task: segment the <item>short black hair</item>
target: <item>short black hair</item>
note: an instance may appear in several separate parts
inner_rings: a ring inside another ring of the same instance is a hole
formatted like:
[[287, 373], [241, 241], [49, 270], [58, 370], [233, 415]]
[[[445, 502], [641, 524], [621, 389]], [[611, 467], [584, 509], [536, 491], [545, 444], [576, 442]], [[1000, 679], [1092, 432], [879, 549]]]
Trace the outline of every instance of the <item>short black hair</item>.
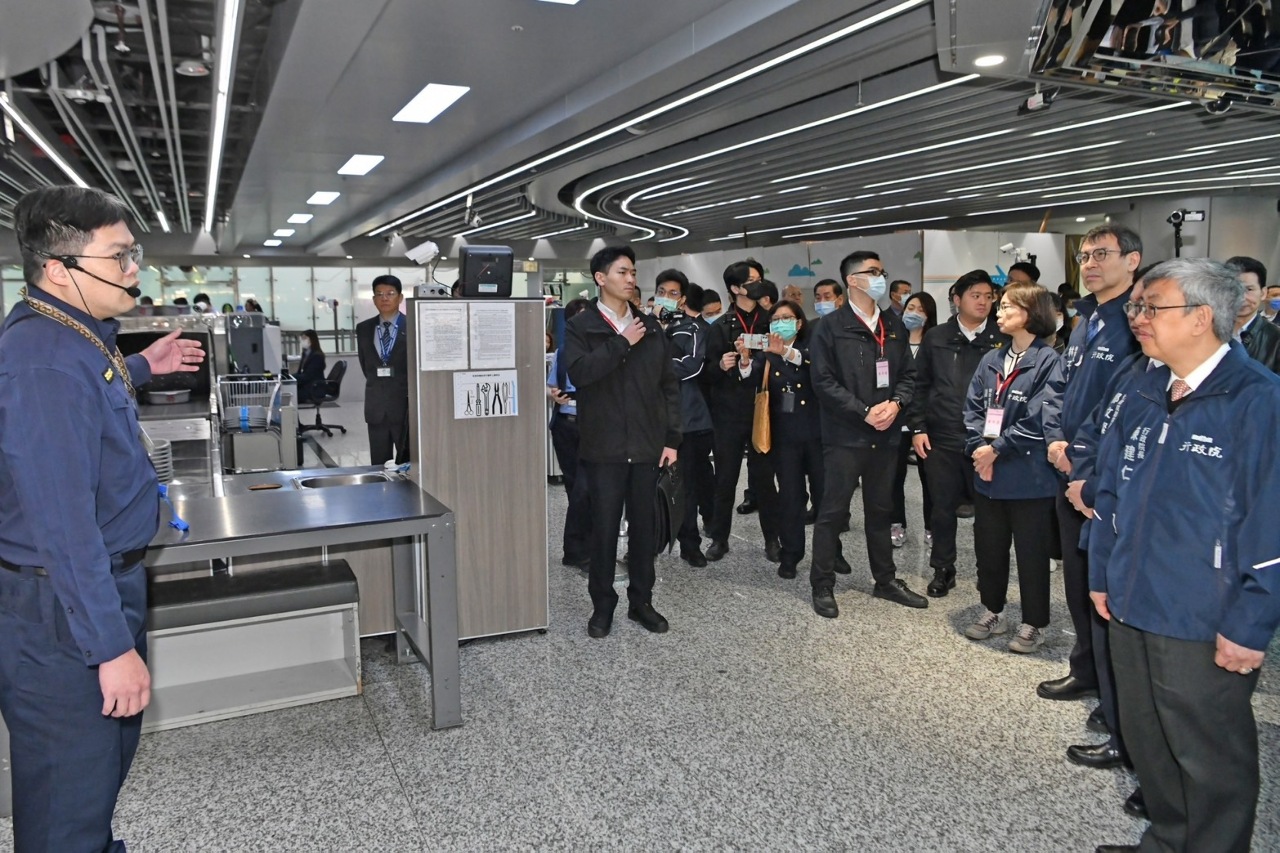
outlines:
[[701, 303], [698, 310], [702, 310], [707, 306], [713, 304], [723, 304], [719, 293], [713, 289], [703, 289], [701, 295]]
[[840, 275], [842, 281], [846, 280], [849, 275], [853, 274], [855, 267], [860, 265], [868, 260], [872, 260], [881, 261], [880, 256], [876, 253], [871, 251], [859, 250], [848, 255], [841, 261], [840, 268]]
[[153, 305], [154, 301], [152, 297], [148, 295], [144, 295], [140, 298], [139, 303], [140, 305], [149, 306]]
[[751, 267], [747, 262], [740, 261], [729, 264], [725, 269], [722, 276], [725, 285], [729, 288], [744, 286], [749, 279]]
[[188, 306], [189, 302], [186, 297], [177, 297], [173, 300], [172, 305], [177, 306]]
[[969, 289], [978, 284], [985, 284], [993, 288], [993, 295], [995, 288], [990, 276], [985, 270], [977, 269], [969, 272], [959, 277], [949, 290], [948, 297], [952, 299], [963, 296]]
[[1265, 265], [1253, 258], [1246, 256], [1235, 256], [1230, 258], [1225, 262], [1228, 267], [1239, 273], [1254, 273], [1258, 279], [1260, 288], [1265, 290], [1267, 286], [1267, 271]]
[[206, 293], [202, 292], [196, 294], [192, 300], [194, 303], [198, 303], [202, 302], [208, 305], [212, 305], [210, 297]]
[[819, 281], [815, 284], [813, 290], [815, 298], [820, 287], [829, 286], [834, 289], [834, 295], [838, 297], [844, 294], [844, 289], [841, 283], [832, 278], [827, 278]]
[[906, 285], [908, 289], [908, 293], [912, 292], [914, 286], [908, 281], [900, 279], [892, 281], [889, 285], [888, 292], [891, 294], [895, 292], [899, 285]]
[[904, 310], [914, 300], [918, 300], [926, 313], [926, 321], [922, 331], [928, 331], [937, 325], [937, 305], [933, 296], [924, 290], [910, 294], [907, 298], [903, 300], [903, 306]]
[[681, 292], [684, 297], [686, 307], [695, 311], [701, 311], [704, 292], [702, 288], [695, 283], [690, 282], [686, 288]]
[[564, 306], [564, 318], [566, 321], [577, 315], [590, 306], [590, 300], [583, 298], [575, 298]]
[[371, 284], [371, 289], [381, 285], [389, 285], [393, 287], [398, 294], [402, 294], [402, 284], [399, 278], [393, 275], [387, 274], [383, 274], [374, 278]]
[[765, 279], [765, 270], [762, 264], [754, 259], [749, 257], [745, 262], [750, 268], [755, 270], [760, 278], [761, 279]]
[[773, 305], [779, 304], [780, 296], [777, 286], [771, 281], [763, 278], [755, 284], [763, 292], [762, 295], [768, 297]]
[[1086, 243], [1096, 243], [1104, 236], [1113, 236], [1116, 240], [1122, 254], [1143, 253], [1143, 245], [1140, 237], [1137, 233], [1123, 225], [1115, 224], [1105, 224], [1092, 229], [1082, 238], [1081, 247]]
[[37, 189], [24, 195], [15, 206], [13, 211], [14, 227], [23, 262], [25, 280], [34, 284], [41, 275], [44, 264], [49, 257], [68, 256], [80, 253], [92, 240], [92, 231], [128, 221], [129, 213], [123, 202], [113, 196], [96, 189], [73, 186], [56, 186]]
[[1041, 275], [1039, 268], [1035, 265], [1029, 262], [1017, 262], [1010, 267], [1009, 272], [1010, 274], [1016, 271], [1020, 271], [1026, 273], [1031, 279], [1033, 283], [1038, 283]]
[[636, 259], [635, 254], [629, 245], [604, 247], [593, 255], [590, 262], [590, 272], [594, 284], [594, 276], [598, 273], [607, 273], [611, 266], [620, 258], [626, 257], [633, 265]]

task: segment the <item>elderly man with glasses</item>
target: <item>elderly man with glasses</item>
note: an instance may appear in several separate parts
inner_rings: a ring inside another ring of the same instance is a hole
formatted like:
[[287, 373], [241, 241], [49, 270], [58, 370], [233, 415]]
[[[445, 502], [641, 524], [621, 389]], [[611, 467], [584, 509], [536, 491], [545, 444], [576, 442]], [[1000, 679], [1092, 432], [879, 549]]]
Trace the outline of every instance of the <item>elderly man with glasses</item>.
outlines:
[[366, 382], [364, 407], [370, 445], [370, 465], [381, 465], [394, 457], [396, 464], [403, 464], [409, 461], [408, 379], [406, 321], [399, 309], [402, 301], [402, 284], [395, 275], [379, 275], [372, 281], [373, 301], [378, 315], [356, 324], [358, 357]]
[[1280, 431], [1280, 380], [1230, 342], [1244, 287], [1232, 269], [1206, 259], [1176, 259], [1157, 266], [1146, 274], [1142, 298], [1125, 306], [1144, 354], [1164, 364], [1135, 381], [1098, 451], [1096, 521], [1090, 539], [1090, 595], [1099, 615], [1108, 622], [1121, 718], [1129, 751], [1144, 793], [1151, 824], [1138, 847], [1104, 846], [1098, 850], [1248, 851], [1259, 791], [1258, 738], [1251, 703], [1266, 650], [1280, 624], [1280, 530], [1270, 518], [1280, 497], [1280, 467], [1257, 464], [1257, 448]]

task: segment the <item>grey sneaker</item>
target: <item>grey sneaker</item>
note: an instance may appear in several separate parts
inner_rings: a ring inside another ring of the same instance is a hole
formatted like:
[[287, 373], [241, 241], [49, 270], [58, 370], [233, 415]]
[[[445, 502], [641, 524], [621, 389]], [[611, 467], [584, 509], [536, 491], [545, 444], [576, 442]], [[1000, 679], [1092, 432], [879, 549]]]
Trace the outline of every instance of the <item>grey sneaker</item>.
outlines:
[[1006, 633], [1007, 627], [1001, 615], [988, 611], [976, 622], [967, 628], [964, 633], [966, 637], [976, 640], [985, 640], [991, 636]]
[[1026, 654], [1032, 653], [1039, 649], [1045, 642], [1045, 636], [1043, 630], [1026, 623], [1022, 623], [1013, 639], [1009, 642], [1008, 647], [1011, 651]]
[[900, 548], [905, 545], [906, 537], [905, 525], [895, 523], [891, 525], [891, 540], [894, 548]]

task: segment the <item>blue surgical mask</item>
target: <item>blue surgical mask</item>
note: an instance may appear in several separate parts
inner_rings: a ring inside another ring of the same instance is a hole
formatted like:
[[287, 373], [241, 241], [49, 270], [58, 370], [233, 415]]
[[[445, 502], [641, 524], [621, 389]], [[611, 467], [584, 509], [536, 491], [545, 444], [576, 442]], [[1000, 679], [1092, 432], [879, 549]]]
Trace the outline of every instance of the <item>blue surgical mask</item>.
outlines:
[[907, 329], [912, 331], [923, 328], [926, 321], [926, 316], [913, 312], [907, 311], [902, 314], [902, 319], [903, 323]]
[[668, 313], [675, 313], [678, 309], [678, 305], [677, 300], [666, 297], [656, 297], [654, 301], [655, 307], [659, 308]]
[[793, 339], [796, 335], [798, 331], [798, 320], [791, 318], [784, 318], [771, 321], [770, 326], [770, 332], [779, 336], [785, 341]]
[[709, 315], [704, 315], [703, 320], [708, 323], [713, 323], [722, 316], [723, 316], [724, 311], [717, 313]]
[[885, 276], [881, 276], [869, 277], [869, 285], [866, 292], [870, 295], [872, 299], [878, 302], [887, 294], [887, 282]]
[[1078, 312], [1074, 307], [1067, 307], [1065, 310], [1068, 318], [1073, 318], [1077, 316]]
[[1280, 298], [1273, 298], [1268, 301], [1269, 306], [1272, 311], [1280, 312]]
[[825, 301], [823, 302], [816, 302], [814, 306], [816, 312], [818, 316], [825, 316], [836, 310], [838, 304], [834, 301]]

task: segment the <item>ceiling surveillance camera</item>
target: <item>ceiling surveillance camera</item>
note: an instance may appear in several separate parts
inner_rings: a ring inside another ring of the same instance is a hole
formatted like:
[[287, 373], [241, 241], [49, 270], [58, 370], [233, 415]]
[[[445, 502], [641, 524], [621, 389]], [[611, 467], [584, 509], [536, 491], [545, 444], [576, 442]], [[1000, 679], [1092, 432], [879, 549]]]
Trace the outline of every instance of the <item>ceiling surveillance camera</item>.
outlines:
[[1000, 247], [1000, 251], [1007, 254], [1015, 251], [1015, 246], [1012, 242], [1001, 245]]
[[432, 241], [428, 241], [419, 245], [406, 250], [405, 256], [418, 265], [429, 263], [440, 255], [438, 244]]

